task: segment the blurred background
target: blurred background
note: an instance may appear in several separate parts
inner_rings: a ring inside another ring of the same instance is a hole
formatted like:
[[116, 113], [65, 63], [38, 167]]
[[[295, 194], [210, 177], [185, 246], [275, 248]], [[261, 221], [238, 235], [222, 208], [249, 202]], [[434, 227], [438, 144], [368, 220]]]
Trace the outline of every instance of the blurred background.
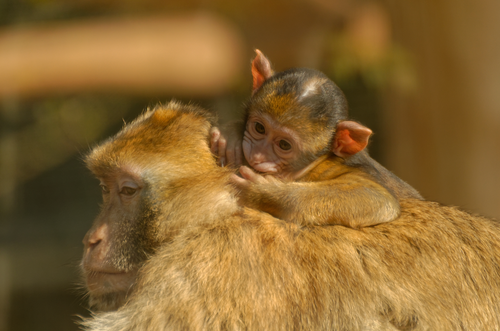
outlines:
[[316, 68], [326, 73], [343, 89], [349, 100], [351, 116], [375, 131], [370, 148], [371, 154], [385, 166], [419, 190], [424, 197], [498, 219], [500, 214], [500, 2], [493, 0], [462, 1], [442, 0], [373, 0], [169, 0], [100, 0], [0, 0], [0, 330], [76, 330], [76, 315], [88, 315], [78, 282], [78, 261], [82, 252], [81, 240], [99, 210], [100, 188], [83, 165], [82, 158], [91, 146], [115, 132], [149, 106], [175, 99], [194, 102], [220, 113], [220, 122], [239, 117], [251, 89], [250, 61], [256, 48], [262, 50], [278, 70], [299, 66]]

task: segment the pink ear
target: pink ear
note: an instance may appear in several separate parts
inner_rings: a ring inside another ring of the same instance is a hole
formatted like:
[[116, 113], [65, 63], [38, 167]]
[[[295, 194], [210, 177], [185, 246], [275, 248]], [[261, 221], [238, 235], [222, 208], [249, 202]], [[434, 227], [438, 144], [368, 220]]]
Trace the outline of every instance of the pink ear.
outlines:
[[367, 145], [372, 131], [366, 127], [360, 124], [353, 121], [343, 121], [338, 124], [335, 137], [332, 146], [332, 152], [338, 156], [343, 157], [353, 155], [363, 150]]
[[271, 67], [269, 60], [264, 56], [260, 50], [256, 49], [255, 51], [257, 55], [252, 62], [252, 66], [251, 68], [253, 79], [253, 84], [252, 95], [264, 82], [264, 81], [271, 77], [274, 73]]

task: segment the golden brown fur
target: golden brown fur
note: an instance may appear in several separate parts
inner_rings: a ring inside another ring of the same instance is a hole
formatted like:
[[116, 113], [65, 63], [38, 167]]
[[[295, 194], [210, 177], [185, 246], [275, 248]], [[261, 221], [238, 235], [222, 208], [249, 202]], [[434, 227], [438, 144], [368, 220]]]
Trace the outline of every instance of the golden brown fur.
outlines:
[[[131, 162], [143, 162], [133, 155], [143, 149], [147, 150], [150, 165], [144, 164], [139, 172], [152, 177], [145, 199], [155, 206], [158, 247], [139, 270], [134, 292], [130, 295], [127, 303], [115, 312], [99, 313], [84, 322], [85, 330], [99, 331], [152, 330], [469, 330], [500, 330], [500, 228], [497, 222], [432, 202], [410, 199], [401, 199], [401, 216], [392, 222], [356, 230], [341, 226], [314, 226], [304, 227], [277, 219], [263, 212], [237, 206], [227, 171], [217, 167], [202, 136], [209, 124], [197, 113], [185, 112], [182, 106], [167, 105], [182, 114], [189, 126], [170, 125], [168, 120], [157, 122], [144, 118], [124, 131], [129, 133], [122, 142], [117, 139], [106, 142], [91, 154], [92, 167], [103, 170], [121, 162], [119, 156], [124, 155]], [[149, 141], [136, 134], [156, 130]], [[182, 132], [182, 138], [166, 139]], [[113, 150], [113, 158], [106, 154]], [[100, 166], [105, 159], [108, 165]], [[157, 109], [162, 114], [167, 110]]]
[[241, 199], [246, 206], [267, 212], [280, 219], [302, 225], [342, 225], [354, 228], [359, 228], [392, 221], [399, 216], [400, 208], [397, 198], [387, 189], [359, 168], [347, 166], [342, 158], [331, 153], [319, 159], [317, 164], [304, 176], [296, 182], [274, 180], [269, 182], [253, 183], [241, 193]]

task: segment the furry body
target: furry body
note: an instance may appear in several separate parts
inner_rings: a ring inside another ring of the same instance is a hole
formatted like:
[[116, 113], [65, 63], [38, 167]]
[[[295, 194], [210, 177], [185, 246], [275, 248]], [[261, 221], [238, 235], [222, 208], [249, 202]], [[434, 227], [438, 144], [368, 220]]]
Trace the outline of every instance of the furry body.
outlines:
[[[135, 287], [126, 304], [114, 312], [99, 313], [84, 322], [85, 330], [99, 331], [154, 330], [488, 330], [500, 330], [500, 228], [498, 222], [432, 202], [415, 199], [400, 199], [401, 215], [395, 221], [357, 230], [340, 226], [302, 226], [277, 219], [265, 213], [237, 206], [233, 187], [229, 183], [230, 172], [217, 166], [201, 133], [207, 131], [208, 122], [199, 119], [203, 114], [186, 111], [182, 106], [169, 104], [165, 107], [192, 118], [190, 128], [181, 128], [164, 116], [147, 115], [133, 125], [130, 130], [163, 130], [176, 138], [178, 129], [200, 132], [190, 138], [200, 140], [202, 147], [189, 147], [183, 139], [169, 140], [160, 134], [146, 146], [161, 146], [153, 172], [155, 180], [150, 182], [149, 193], [144, 198], [155, 209], [155, 250], [139, 269]], [[127, 143], [118, 146], [114, 140], [109, 140], [91, 154], [96, 166], [101, 158], [110, 159], [101, 152], [113, 149], [116, 156], [127, 155], [133, 159], [134, 153], [127, 152]], [[176, 158], [178, 149], [189, 155], [195, 159]], [[152, 176], [146, 164], [142, 171]], [[168, 169], [175, 169], [170, 178]], [[166, 111], [158, 108], [158, 115]]]

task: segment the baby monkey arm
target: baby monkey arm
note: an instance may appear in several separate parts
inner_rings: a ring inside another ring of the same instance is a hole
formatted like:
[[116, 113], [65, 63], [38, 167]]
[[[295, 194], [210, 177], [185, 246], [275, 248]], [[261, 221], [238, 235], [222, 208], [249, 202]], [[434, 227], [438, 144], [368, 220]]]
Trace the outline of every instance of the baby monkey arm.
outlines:
[[262, 210], [278, 218], [305, 226], [312, 225], [341, 225], [353, 228], [360, 228], [392, 221], [399, 216], [400, 210], [398, 201], [389, 191], [360, 171], [350, 170], [333, 179], [315, 182], [293, 182], [283, 181], [271, 176], [260, 176], [247, 167], [241, 167], [240, 171], [243, 177], [233, 176], [233, 181], [241, 190], [240, 200], [244, 205]]

